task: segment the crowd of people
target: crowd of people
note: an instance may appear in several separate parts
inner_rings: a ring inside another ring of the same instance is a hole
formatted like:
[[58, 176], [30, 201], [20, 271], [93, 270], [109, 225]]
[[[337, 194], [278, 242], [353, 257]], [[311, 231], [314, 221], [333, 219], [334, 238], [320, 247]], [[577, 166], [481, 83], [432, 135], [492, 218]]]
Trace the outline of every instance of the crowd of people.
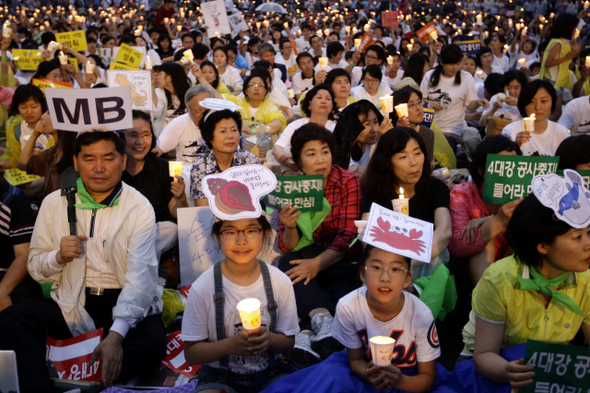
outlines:
[[[190, 289], [181, 324], [187, 362], [201, 365], [195, 392], [294, 392], [304, 377], [309, 391], [340, 391], [327, 383], [351, 383], [358, 391], [461, 391], [436, 361], [441, 355], [436, 322], [439, 310], [421, 299], [420, 279], [435, 279], [451, 263], [469, 273], [473, 307], [462, 333], [465, 346], [457, 362], [470, 362], [473, 374], [511, 390], [531, 385], [534, 372], [521, 360], [501, 357], [501, 349], [533, 340], [590, 345], [590, 232], [587, 224], [579, 226], [532, 195], [500, 205], [483, 201], [487, 155], [560, 156], [559, 170], [590, 171], [590, 59], [588, 2], [557, 0], [430, 2], [401, 0], [369, 1], [286, 1], [279, 12], [256, 11], [261, 2], [225, 0], [226, 14], [240, 12], [249, 28], [225, 34], [208, 25], [200, 2], [71, 1], [67, 3], [32, 2], [0, 6], [3, 34], [0, 44], [0, 128], [6, 135], [0, 169], [38, 175], [38, 179], [18, 187], [0, 180], [0, 236], [6, 256], [0, 265], [0, 349], [15, 350], [22, 392], [52, 392], [45, 356], [46, 337], [65, 340], [103, 327], [104, 335], [89, 363], [101, 358], [103, 386], [158, 365], [166, 354], [166, 328], [161, 318], [163, 285], [177, 290], [172, 258], [179, 243], [177, 219], [183, 208], [210, 205], [204, 177], [244, 165], [265, 165], [277, 175], [322, 175], [323, 209], [310, 213], [288, 204], [275, 214], [275, 227], [265, 215], [234, 220], [218, 217], [211, 231], [225, 257], [198, 277]], [[152, 111], [133, 110], [132, 129], [75, 133], [54, 128], [43, 88], [108, 89], [108, 70], [119, 69], [116, 54], [125, 43], [144, 55], [136, 68], [151, 71]], [[391, 210], [392, 200], [407, 197], [411, 217], [434, 224], [429, 264], [359, 242], [359, 223], [368, 219], [373, 203]], [[246, 332], [237, 316], [236, 303], [251, 296], [262, 301], [262, 328]], [[367, 339], [383, 335], [397, 340], [389, 367], [375, 366]], [[84, 31], [87, 49], [78, 51], [57, 39], [61, 32]], [[438, 169], [468, 168], [469, 180], [453, 185], [433, 172]], [[280, 256], [275, 260], [257, 260], [275, 234]], [[61, 190], [75, 169], [75, 208]], [[171, 178], [168, 161], [180, 161], [186, 170]], [[590, 214], [583, 204], [577, 214]], [[582, 183], [582, 198], [590, 195]]]

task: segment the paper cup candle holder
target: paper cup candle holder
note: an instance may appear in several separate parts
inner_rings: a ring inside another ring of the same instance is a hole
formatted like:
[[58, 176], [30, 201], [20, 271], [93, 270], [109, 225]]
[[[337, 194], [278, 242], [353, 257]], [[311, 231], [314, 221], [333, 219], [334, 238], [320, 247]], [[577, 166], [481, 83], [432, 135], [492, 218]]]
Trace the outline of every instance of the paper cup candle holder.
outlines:
[[392, 338], [384, 336], [375, 336], [369, 340], [372, 358], [374, 364], [379, 367], [385, 367], [391, 365], [394, 350], [395, 340]]
[[261, 325], [261, 303], [258, 299], [252, 298], [248, 298], [239, 302], [236, 307], [239, 313], [243, 328], [247, 331], [257, 330]]

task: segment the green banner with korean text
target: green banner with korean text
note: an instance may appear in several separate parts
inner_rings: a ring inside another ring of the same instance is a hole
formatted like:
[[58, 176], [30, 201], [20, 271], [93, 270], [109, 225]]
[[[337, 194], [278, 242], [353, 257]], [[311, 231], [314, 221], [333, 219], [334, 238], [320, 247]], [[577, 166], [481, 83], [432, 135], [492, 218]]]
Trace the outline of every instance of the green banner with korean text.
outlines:
[[540, 175], [556, 173], [560, 157], [533, 156], [495, 155], [488, 154], [485, 170], [483, 201], [495, 204], [504, 204], [513, 200], [525, 197], [532, 192], [532, 188], [531, 184], [533, 177]]
[[524, 363], [532, 366], [535, 373], [532, 384], [520, 389], [520, 393], [557, 392], [564, 392], [586, 393], [590, 388], [590, 349], [580, 346], [570, 345], [554, 344], [532, 340], [527, 340]]
[[298, 206], [300, 212], [313, 212], [322, 210], [324, 193], [323, 187], [324, 179], [322, 175], [312, 175], [308, 176], [277, 176], [277, 185], [274, 191], [267, 195], [264, 201], [266, 206], [274, 209], [281, 210], [285, 205]]

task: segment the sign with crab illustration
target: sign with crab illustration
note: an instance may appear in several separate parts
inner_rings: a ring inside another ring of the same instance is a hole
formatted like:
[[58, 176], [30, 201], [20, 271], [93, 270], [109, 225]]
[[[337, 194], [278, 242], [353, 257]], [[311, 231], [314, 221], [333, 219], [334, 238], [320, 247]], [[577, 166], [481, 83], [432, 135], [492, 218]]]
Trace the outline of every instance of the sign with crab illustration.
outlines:
[[276, 176], [270, 169], [260, 165], [244, 165], [230, 168], [222, 173], [209, 175], [205, 176], [202, 180], [202, 188], [204, 193], [209, 201], [209, 205], [215, 216], [223, 220], [237, 220], [247, 218], [258, 218], [262, 213], [260, 199], [275, 189], [277, 182]]
[[371, 207], [368, 222], [361, 239], [364, 242], [387, 251], [423, 262], [430, 263], [432, 249], [433, 229], [433, 224], [428, 222], [404, 215], [385, 208], [377, 204], [373, 203]]

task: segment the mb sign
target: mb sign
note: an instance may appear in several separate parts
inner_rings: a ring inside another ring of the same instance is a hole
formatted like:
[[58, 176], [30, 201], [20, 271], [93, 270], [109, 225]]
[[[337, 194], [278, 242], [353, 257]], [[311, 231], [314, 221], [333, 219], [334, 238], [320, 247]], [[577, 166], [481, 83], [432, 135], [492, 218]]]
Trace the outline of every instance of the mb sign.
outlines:
[[46, 88], [45, 92], [49, 111], [54, 129], [79, 132], [95, 129], [104, 130], [119, 130], [133, 128], [132, 111], [131, 86], [124, 87], [89, 89], [68, 89]]

